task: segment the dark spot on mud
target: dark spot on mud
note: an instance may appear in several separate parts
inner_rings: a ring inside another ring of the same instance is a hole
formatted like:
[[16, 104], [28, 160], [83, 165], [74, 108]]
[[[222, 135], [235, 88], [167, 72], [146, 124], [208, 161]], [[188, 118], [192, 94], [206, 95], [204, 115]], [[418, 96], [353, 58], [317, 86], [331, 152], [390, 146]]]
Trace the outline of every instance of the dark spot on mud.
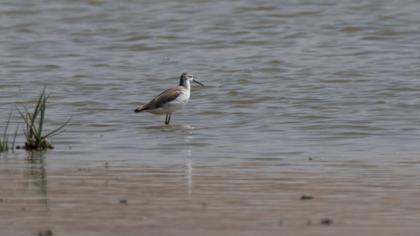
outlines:
[[18, 145], [14, 148], [18, 150], [21, 149], [21, 146]]
[[333, 224], [333, 220], [329, 218], [323, 218], [322, 220], [321, 218], [320, 224], [323, 225], [329, 225]]
[[53, 236], [53, 232], [49, 229], [45, 229], [47, 230], [43, 230], [39, 231], [37, 235], [40, 236]]
[[126, 199], [120, 199], [119, 202], [121, 204], [128, 204], [128, 200]]
[[315, 198], [312, 196], [306, 195], [302, 195], [300, 199], [303, 200], [310, 200]]
[[308, 160], [311, 161], [313, 160], [312, 157], [309, 157]]
[[206, 209], [207, 207], [207, 203], [203, 202], [201, 204], [202, 209]]

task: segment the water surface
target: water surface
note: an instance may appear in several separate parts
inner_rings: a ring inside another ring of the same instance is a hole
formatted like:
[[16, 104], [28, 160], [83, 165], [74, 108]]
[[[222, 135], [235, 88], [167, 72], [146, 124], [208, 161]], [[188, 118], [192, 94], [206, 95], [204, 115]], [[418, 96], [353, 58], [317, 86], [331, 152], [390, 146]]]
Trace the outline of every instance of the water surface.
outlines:
[[[0, 155], [0, 232], [28, 235], [48, 229], [60, 235], [105, 235], [146, 233], [176, 235], [276, 234], [280, 230], [291, 235], [326, 235], [366, 233], [373, 235], [418, 233], [419, 205], [418, 197], [420, 124], [420, 70], [418, 66], [420, 55], [420, 4], [416, 1], [282, 1], [122, 1], [92, 0], [88, 1], [4, 0], [0, 7], [0, 120], [6, 121], [10, 110], [16, 106], [29, 106], [45, 85], [51, 93], [47, 114], [47, 127], [51, 129], [71, 117], [71, 122], [63, 134], [52, 139], [55, 149], [42, 154], [32, 154], [20, 151]], [[182, 112], [173, 114], [170, 128], [164, 125], [164, 117], [147, 114], [134, 114], [133, 109], [168, 87], [175, 86], [183, 71], [193, 73], [206, 87], [193, 87], [191, 100]], [[332, 219], [332, 225], [320, 224], [323, 219]], [[300, 200], [302, 195], [314, 196], [311, 200]], [[13, 125], [20, 121], [15, 111]]]

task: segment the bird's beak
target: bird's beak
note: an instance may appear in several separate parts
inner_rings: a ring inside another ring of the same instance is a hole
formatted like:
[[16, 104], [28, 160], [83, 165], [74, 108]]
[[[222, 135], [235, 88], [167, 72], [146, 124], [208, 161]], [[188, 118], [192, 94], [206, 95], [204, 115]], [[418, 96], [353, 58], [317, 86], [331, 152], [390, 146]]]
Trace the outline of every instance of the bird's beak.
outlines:
[[194, 79], [193, 82], [194, 82], [198, 84], [203, 87], [205, 86], [200, 82]]

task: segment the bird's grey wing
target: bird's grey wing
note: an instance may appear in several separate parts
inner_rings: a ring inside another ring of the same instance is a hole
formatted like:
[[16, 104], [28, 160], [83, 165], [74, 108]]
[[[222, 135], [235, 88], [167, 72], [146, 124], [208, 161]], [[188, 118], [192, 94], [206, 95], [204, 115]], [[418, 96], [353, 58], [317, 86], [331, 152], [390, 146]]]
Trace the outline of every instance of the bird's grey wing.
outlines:
[[143, 106], [144, 109], [156, 109], [161, 107], [165, 104], [174, 100], [181, 94], [181, 91], [179, 89], [175, 88], [171, 88], [164, 91], [148, 103]]

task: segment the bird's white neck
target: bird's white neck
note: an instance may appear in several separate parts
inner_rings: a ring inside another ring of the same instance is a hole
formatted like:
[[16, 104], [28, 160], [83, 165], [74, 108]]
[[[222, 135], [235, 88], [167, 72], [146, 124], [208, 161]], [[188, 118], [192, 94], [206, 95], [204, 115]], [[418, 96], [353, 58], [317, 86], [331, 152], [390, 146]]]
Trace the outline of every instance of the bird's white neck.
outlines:
[[182, 85], [181, 86], [185, 88], [185, 89], [189, 91], [191, 86], [190, 81], [188, 80], [184, 80]]

